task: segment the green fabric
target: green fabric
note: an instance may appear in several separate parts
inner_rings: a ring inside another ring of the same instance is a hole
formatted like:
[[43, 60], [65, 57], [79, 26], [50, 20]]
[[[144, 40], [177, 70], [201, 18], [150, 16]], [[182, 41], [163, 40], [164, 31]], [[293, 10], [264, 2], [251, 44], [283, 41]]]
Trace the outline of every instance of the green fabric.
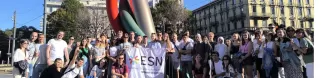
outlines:
[[82, 53], [84, 50], [87, 55], [88, 53], [88, 49], [87, 48], [83, 48], [79, 50], [79, 54], [83, 55], [81, 56], [84, 57], [88, 57]]
[[[314, 62], [314, 53], [311, 54], [307, 55], [304, 55], [303, 57], [304, 61], [307, 65], [307, 63], [311, 63]], [[309, 49], [310, 48], [314, 48], [313, 44], [309, 39], [305, 38], [303, 39], [306, 40], [307, 43], [306, 43]]]

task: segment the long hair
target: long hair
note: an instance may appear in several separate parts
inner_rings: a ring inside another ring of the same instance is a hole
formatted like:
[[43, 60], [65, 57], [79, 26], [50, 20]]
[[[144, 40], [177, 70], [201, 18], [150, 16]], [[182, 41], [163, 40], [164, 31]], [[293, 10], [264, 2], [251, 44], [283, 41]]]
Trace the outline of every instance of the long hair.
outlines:
[[[83, 38], [80, 44], [80, 47], [83, 47], [84, 44], [86, 46], [84, 48], [88, 49], [88, 39], [87, 38]], [[83, 43], [83, 40], [86, 40], [86, 43]]]
[[167, 48], [172, 48], [172, 45], [168, 34], [166, 33], [163, 34], [167, 36], [166, 38], [168, 39], [163, 39], [162, 43], [163, 42], [164, 45], [165, 43]]
[[26, 42], [29, 43], [29, 40], [27, 39], [22, 39], [19, 41], [20, 47], [18, 48], [22, 49], [22, 47], [21, 47], [25, 41]]
[[245, 41], [243, 37], [244, 34], [247, 34], [248, 38], [248, 41], [251, 42], [251, 37], [249, 32], [248, 31], [244, 31], [242, 34], [242, 36], [241, 36], [243, 40], [242, 41], [242, 45], [245, 45], [247, 43], [249, 43]]
[[[284, 35], [283, 39], [283, 43], [285, 43], [291, 40], [290, 39], [289, 37], [288, 39], [286, 32], [284, 28], [279, 28], [276, 30], [277, 34], [277, 36], [279, 31], [283, 31]], [[277, 42], [280, 42], [281, 40], [281, 38], [279, 36]]]
[[222, 59], [223, 60], [224, 57], [226, 57], [228, 61], [228, 65], [224, 65], [226, 64], [223, 62], [222, 62], [223, 68], [223, 69], [227, 69], [226, 72], [230, 71], [229, 70], [229, 65], [232, 65], [233, 67], [232, 61], [229, 55], [224, 55]]
[[[241, 35], [240, 37], [239, 33], [233, 33], [233, 35], [238, 35], [238, 37], [237, 42], [241, 42], [242, 40], [241, 39]], [[235, 42], [235, 41], [232, 37], [231, 40], [232, 43]]]

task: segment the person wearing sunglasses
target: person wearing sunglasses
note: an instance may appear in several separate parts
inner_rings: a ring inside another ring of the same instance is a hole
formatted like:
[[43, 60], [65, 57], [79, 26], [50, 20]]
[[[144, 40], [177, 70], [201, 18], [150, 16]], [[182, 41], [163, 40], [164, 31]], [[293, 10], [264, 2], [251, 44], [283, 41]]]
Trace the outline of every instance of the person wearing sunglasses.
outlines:
[[236, 77], [235, 70], [233, 66], [232, 61], [229, 55], [224, 55], [222, 60], [223, 62], [222, 61], [223, 68], [225, 72], [224, 78], [232, 78]]
[[128, 78], [128, 74], [129, 70], [128, 66], [125, 64], [124, 59], [125, 61], [124, 54], [125, 53], [120, 53], [117, 57], [117, 62], [114, 63], [111, 70], [112, 72], [112, 78]]
[[[19, 41], [20, 47], [18, 49], [17, 48], [13, 54], [13, 61], [14, 63], [12, 73], [13, 74], [13, 78], [17, 78], [28, 77], [28, 74], [29, 70], [27, 65], [29, 64], [27, 62], [28, 58], [28, 54], [27, 50], [28, 44], [29, 44], [27, 39], [23, 39]], [[24, 62], [25, 66], [26, 67], [21, 67], [18, 63], [20, 62]], [[23, 68], [25, 68], [24, 70], [20, 70]]]
[[132, 47], [133, 46], [132, 43], [129, 42], [129, 36], [126, 32], [123, 37], [123, 44], [122, 42], [119, 46], [119, 50], [125, 50]]
[[[98, 62], [100, 59], [105, 57], [105, 50], [105, 46], [103, 46], [103, 40], [101, 38], [97, 38], [96, 41], [95, 45], [92, 49], [91, 51], [92, 53], [90, 56], [91, 61], [92, 61], [90, 66], [92, 67], [94, 65], [98, 64]], [[103, 53], [104, 55], [102, 55]]]

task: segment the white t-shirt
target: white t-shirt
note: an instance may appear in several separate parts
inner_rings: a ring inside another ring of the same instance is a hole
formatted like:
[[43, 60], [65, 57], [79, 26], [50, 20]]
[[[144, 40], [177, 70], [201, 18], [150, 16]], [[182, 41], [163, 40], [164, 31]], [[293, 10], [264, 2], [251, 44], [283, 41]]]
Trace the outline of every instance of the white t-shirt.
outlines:
[[[213, 62], [214, 64], [214, 69], [216, 74], [220, 74], [224, 72], [225, 72], [223, 68], [222, 61], [220, 60], [217, 62]], [[209, 60], [209, 64], [210, 68], [213, 68], [212, 65], [213, 67], [212, 60]], [[223, 77], [219, 77], [217, 78], [221, 78]]]
[[118, 50], [117, 46], [111, 46], [109, 50], [110, 54], [110, 56], [114, 56], [113, 57], [117, 56]]
[[[187, 54], [185, 55], [181, 55], [181, 61], [192, 61], [192, 57], [191, 54]], [[186, 50], [192, 50], [194, 46], [195, 45], [191, 42], [190, 41], [186, 47], [185, 46]], [[178, 49], [182, 50], [182, 48], [187, 44], [185, 42], [181, 42], [178, 48]]]
[[148, 43], [148, 48], [152, 48], [157, 49], [158, 48], [162, 48], [160, 42], [154, 42], [152, 41]]
[[99, 68], [96, 64], [92, 69], [90, 73], [90, 76], [94, 76], [94, 72], [96, 72], [96, 77], [99, 77], [102, 73], [103, 72], [106, 70], [99, 69]]
[[258, 49], [259, 53], [257, 54], [258, 58], [263, 58], [264, 51], [263, 46], [256, 43], [253, 43], [253, 46], [254, 50], [252, 51], [257, 51]]
[[133, 45], [129, 42], [125, 43], [121, 43], [119, 46], [119, 50], [123, 50], [121, 49], [125, 48], [127, 49], [133, 47]]
[[[20, 49], [17, 49], [13, 54], [13, 62], [18, 62], [24, 60], [25, 60], [26, 57], [28, 57], [28, 52], [24, 52]], [[19, 69], [15, 67], [13, 67], [13, 69], [12, 73], [15, 74], [20, 74]], [[29, 68], [27, 66], [26, 72], [29, 72]]]
[[36, 44], [36, 47], [39, 53], [39, 55], [38, 60], [36, 64], [47, 64], [46, 56], [46, 52], [47, 44]]
[[47, 45], [51, 45], [50, 55], [50, 59], [53, 61], [57, 58], [62, 58], [60, 59], [64, 60], [64, 49], [67, 48], [67, 44], [66, 41], [62, 40], [53, 39], [49, 40], [49, 41]]
[[214, 50], [219, 53], [219, 58], [223, 58], [223, 57], [227, 51], [227, 46], [224, 44], [217, 44], [213, 47], [216, 48]]
[[[67, 73], [63, 75], [61, 78], [73, 78], [76, 77], [78, 74], [79, 76], [83, 76], [83, 70], [82, 67], [77, 68], [76, 65], [74, 64], [71, 67], [68, 67], [65, 71], [64, 73]], [[73, 69], [72, 71], [69, 71], [69, 70]], [[69, 72], [68, 71], [69, 71]]]

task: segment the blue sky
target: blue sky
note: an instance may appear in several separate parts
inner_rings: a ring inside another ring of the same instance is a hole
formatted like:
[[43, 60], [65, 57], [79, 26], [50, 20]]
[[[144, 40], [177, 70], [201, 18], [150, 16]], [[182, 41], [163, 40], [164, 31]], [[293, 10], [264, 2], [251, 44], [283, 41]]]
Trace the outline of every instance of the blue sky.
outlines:
[[[14, 27], [13, 26], [13, 24], [12, 17], [14, 12], [16, 9], [17, 15], [16, 14], [17, 19], [17, 27], [20, 27], [24, 25], [31, 26], [33, 26], [38, 29], [40, 28], [40, 21], [42, 18], [43, 10], [43, 6], [44, 0], [2, 0], [4, 1], [0, 2], [0, 29], [3, 30]], [[187, 9], [192, 10], [193, 10], [203, 5], [208, 3], [213, 0], [184, 0], [184, 4]]]

